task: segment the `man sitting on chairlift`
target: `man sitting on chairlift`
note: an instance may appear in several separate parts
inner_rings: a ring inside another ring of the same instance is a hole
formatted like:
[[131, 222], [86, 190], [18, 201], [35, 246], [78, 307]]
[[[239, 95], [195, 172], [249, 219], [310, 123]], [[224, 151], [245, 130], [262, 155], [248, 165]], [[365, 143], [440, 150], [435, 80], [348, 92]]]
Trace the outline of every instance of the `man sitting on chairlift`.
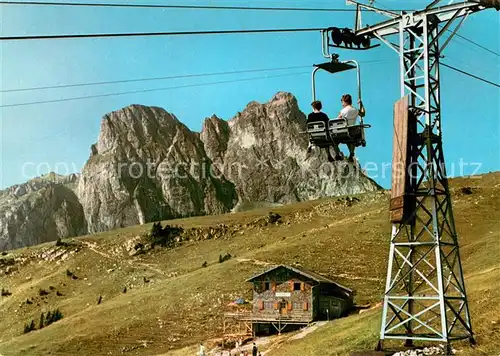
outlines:
[[[312, 109], [313, 107], [313, 112], [309, 114], [306, 123], [315, 122], [321, 121], [325, 123], [325, 128], [328, 128], [329, 118], [324, 112], [321, 112], [322, 106], [322, 105], [321, 101], [314, 101], [311, 103]], [[329, 162], [333, 162], [334, 158], [332, 157], [328, 147], [325, 147], [328, 157]], [[314, 145], [310, 142], [307, 151], [308, 155], [311, 151]]]
[[[352, 126], [356, 125], [356, 119], [358, 115], [364, 115], [364, 110], [361, 104], [360, 107], [360, 112], [352, 106], [352, 98], [350, 94], [344, 94], [341, 99], [341, 103], [343, 108], [338, 115], [338, 119], [345, 119], [348, 126]], [[355, 145], [351, 143], [347, 144], [350, 154], [348, 160], [352, 162], [354, 158]], [[342, 159], [342, 154], [338, 146], [338, 144], [334, 144], [333, 147], [336, 154], [335, 159]]]

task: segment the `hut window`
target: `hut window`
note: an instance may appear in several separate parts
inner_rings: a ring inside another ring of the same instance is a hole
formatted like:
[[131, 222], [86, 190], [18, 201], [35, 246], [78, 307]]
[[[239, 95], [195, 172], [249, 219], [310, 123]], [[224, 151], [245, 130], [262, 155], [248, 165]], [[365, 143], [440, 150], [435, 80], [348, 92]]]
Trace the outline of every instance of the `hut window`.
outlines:
[[302, 303], [296, 302], [294, 302], [292, 306], [293, 308], [293, 310], [300, 310], [302, 307]]
[[264, 290], [266, 291], [270, 289], [270, 283], [269, 282], [265, 282], [264, 285]]
[[301, 290], [301, 284], [300, 282], [298, 283], [294, 283], [293, 286], [293, 290], [296, 291]]
[[264, 309], [271, 310], [274, 308], [274, 303], [271, 301], [266, 301], [268, 302], [264, 302]]

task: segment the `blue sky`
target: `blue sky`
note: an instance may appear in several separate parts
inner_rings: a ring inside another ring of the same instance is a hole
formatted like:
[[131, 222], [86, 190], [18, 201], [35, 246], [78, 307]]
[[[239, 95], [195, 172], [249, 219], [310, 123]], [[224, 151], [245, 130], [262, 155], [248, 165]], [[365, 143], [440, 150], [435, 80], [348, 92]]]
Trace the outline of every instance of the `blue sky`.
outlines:
[[[91, 144], [97, 141], [102, 115], [130, 104], [139, 104], [159, 106], [174, 114], [192, 130], [199, 131], [204, 118], [215, 114], [224, 119], [230, 119], [250, 101], [268, 102], [277, 91], [291, 92], [297, 97], [302, 110], [308, 112], [311, 99], [309, 67], [279, 71], [225, 75], [33, 91], [2, 93], [0, 100], [3, 105], [148, 89], [183, 86], [269, 75], [266, 79], [200, 86], [62, 102], [1, 108], [0, 132], [1, 150], [0, 189], [51, 171], [57, 171], [62, 174], [79, 171], [89, 156]], [[311, 65], [322, 61], [320, 34], [312, 33], [257, 34], [131, 38], [76, 39], [32, 41], [5, 41], [0, 44], [1, 68], [1, 90], [130, 79]], [[334, 13], [151, 9], [83, 8], [24, 6], [2, 6], [0, 16], [2, 35], [166, 31], [186, 31], [344, 26], [353, 27], [353, 13]], [[445, 156], [449, 165], [448, 173], [460, 174], [460, 162], [481, 164], [478, 171], [473, 165], [465, 166], [464, 175], [500, 170], [500, 122], [499, 89], [442, 67], [442, 106]], [[392, 119], [393, 103], [400, 97], [398, 57], [389, 49], [382, 46], [369, 51], [340, 51], [341, 59], [357, 59], [362, 63], [363, 99], [368, 113], [365, 120], [373, 126], [367, 133], [368, 147], [356, 151], [361, 163], [374, 162], [380, 166], [391, 161], [392, 147]], [[500, 82], [499, 57], [456, 37], [445, 51], [444, 62], [496, 82]], [[459, 33], [496, 52], [500, 52], [500, 30], [499, 13], [491, 9], [471, 16]], [[319, 77], [318, 98], [322, 100], [327, 113], [338, 113], [341, 93], [355, 91], [355, 73], [347, 72], [334, 77], [324, 75]], [[326, 7], [345, 8], [345, 1], [243, 1], [206, 1], [176, 2], [180, 4], [210, 5]], [[372, 177], [385, 187], [390, 186], [390, 171], [372, 172]], [[377, 4], [390, 8], [401, 7], [400, 0], [379, 0]], [[423, 8], [429, 1], [404, 1], [408, 8]], [[147, 3], [177, 4], [173, 1], [158, 0]], [[374, 22], [379, 18], [372, 15], [364, 18], [366, 22]], [[291, 73], [296, 75], [271, 77]]]

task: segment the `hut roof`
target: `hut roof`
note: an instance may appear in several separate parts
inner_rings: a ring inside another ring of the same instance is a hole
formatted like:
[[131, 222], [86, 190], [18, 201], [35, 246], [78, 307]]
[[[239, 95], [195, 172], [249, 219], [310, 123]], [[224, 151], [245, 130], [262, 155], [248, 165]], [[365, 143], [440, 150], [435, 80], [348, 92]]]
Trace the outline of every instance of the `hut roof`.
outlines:
[[332, 284], [352, 294], [352, 290], [332, 280], [317, 273], [306, 270], [306, 269], [294, 267], [286, 265], [276, 265], [258, 274], [257, 274], [246, 280], [247, 282], [251, 282], [254, 280], [279, 268], [283, 268], [287, 269], [304, 276], [313, 280], [319, 283], [328, 284]]

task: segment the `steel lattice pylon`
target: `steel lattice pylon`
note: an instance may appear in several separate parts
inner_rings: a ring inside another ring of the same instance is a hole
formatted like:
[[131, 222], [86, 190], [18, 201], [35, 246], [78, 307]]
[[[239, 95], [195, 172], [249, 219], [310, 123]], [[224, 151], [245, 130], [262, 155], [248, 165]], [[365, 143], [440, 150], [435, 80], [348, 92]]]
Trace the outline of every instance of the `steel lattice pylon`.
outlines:
[[[400, 59], [401, 96], [408, 98], [408, 138], [406, 170], [405, 196], [410, 197], [404, 202], [410, 206], [410, 213], [392, 227], [387, 276], [384, 297], [379, 349], [383, 349], [383, 341], [387, 339], [404, 339], [409, 347], [414, 340], [443, 342], [449, 346], [452, 340], [469, 339], [474, 342], [471, 322], [448, 183], [442, 144], [439, 60], [442, 52], [469, 14], [493, 7], [500, 10], [500, 2], [496, 0], [484, 0], [466, 1], [455, 4], [442, 4], [442, 0], [435, 0], [422, 11], [406, 14], [399, 14], [348, 0], [348, 4], [357, 4], [356, 34], [378, 38], [396, 52]], [[361, 9], [366, 9], [390, 17], [387, 21], [361, 29]], [[391, 36], [398, 36], [398, 43], [391, 42]], [[399, 173], [394, 170], [402, 167], [393, 167], [393, 176]]]
[[[408, 95], [410, 109], [414, 115], [409, 115], [409, 126], [414, 127], [408, 172], [410, 176], [408, 194], [415, 197], [415, 207], [412, 215], [403, 223], [393, 225], [390, 248], [388, 269], [384, 300], [381, 340], [393, 338], [411, 340], [423, 340], [448, 342], [454, 339], [473, 338], [472, 330], [463, 275], [461, 266], [457, 236], [455, 227], [442, 147], [439, 63], [440, 51], [438, 38], [443, 30], [432, 17], [424, 16], [419, 27], [405, 28], [404, 22], [400, 22], [399, 47], [402, 96]], [[412, 23], [408, 17], [407, 23]]]

